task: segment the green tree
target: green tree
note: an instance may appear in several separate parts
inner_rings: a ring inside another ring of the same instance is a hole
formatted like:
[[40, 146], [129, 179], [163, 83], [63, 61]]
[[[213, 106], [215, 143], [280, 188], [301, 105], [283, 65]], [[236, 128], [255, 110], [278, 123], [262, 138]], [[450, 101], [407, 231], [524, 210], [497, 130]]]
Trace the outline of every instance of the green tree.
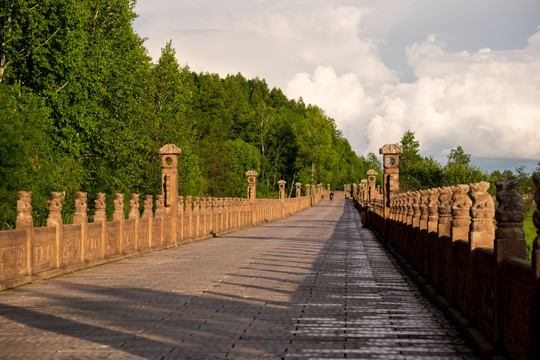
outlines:
[[465, 153], [462, 147], [458, 146], [456, 149], [452, 149], [448, 157], [448, 161], [443, 170], [443, 185], [448, 185], [467, 184], [489, 180], [489, 176], [479, 168], [470, 164], [470, 154]]

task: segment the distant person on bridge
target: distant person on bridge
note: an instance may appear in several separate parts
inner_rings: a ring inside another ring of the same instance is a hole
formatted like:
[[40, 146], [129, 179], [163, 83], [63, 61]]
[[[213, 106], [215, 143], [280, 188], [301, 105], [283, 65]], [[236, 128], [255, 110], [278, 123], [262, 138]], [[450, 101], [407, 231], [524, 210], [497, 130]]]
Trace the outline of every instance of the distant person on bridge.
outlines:
[[331, 192], [330, 195], [330, 200], [333, 201], [334, 196], [334, 192]]

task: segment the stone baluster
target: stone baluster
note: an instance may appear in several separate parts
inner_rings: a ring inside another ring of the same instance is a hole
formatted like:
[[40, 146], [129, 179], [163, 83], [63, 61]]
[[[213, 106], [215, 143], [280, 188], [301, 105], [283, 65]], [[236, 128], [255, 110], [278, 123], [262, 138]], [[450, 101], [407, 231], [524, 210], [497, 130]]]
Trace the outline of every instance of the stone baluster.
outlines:
[[62, 226], [63, 223], [61, 211], [62, 209], [62, 193], [58, 192], [51, 192], [51, 198], [48, 203], [49, 205], [49, 215], [47, 221], [47, 226], [51, 227], [52, 226]]
[[143, 206], [143, 211], [142, 218], [152, 218], [153, 216], [153, 196], [151, 195], [146, 195], [145, 198]]
[[17, 202], [17, 210], [16, 229], [25, 229], [33, 227], [32, 208], [32, 192], [20, 191], [17, 194], [19, 199]]
[[115, 196], [114, 202], [114, 206], [113, 221], [122, 221], [125, 219], [124, 208], [124, 194], [118, 193], [116, 193]]
[[156, 204], [155, 217], [158, 218], [158, 217], [161, 218], [165, 216], [165, 199], [164, 195], [156, 195], [155, 198]]
[[106, 204], [105, 193], [97, 193], [96, 195], [95, 206], [94, 223], [106, 222], [107, 221], [106, 212]]
[[523, 222], [525, 218], [523, 197], [514, 189], [520, 181], [514, 179], [504, 179], [496, 182], [498, 207], [495, 211], [495, 218], [497, 222], [497, 228], [495, 232], [495, 254], [497, 263], [501, 263], [505, 259], [512, 257], [526, 259], [526, 246], [525, 233], [523, 227]]
[[85, 192], [78, 192], [76, 193], [75, 204], [75, 212], [73, 220], [73, 224], [83, 224], [87, 223], [88, 219], [87, 212], [87, 193]]
[[438, 214], [439, 198], [439, 189], [430, 189], [428, 192], [428, 202], [427, 206], [428, 212], [428, 224], [427, 229], [429, 233], [437, 233], [437, 228], [439, 213]]
[[140, 218], [139, 206], [139, 194], [133, 193], [130, 196], [130, 211], [128, 217], [130, 219], [136, 219]]
[[471, 222], [470, 209], [472, 205], [472, 201], [467, 194], [469, 190], [469, 185], [463, 184], [452, 187], [453, 194], [452, 197], [453, 202], [452, 211], [452, 230], [451, 235], [452, 241], [463, 240], [468, 242], [469, 236], [469, 231]]
[[495, 212], [495, 208], [493, 198], [487, 191], [490, 186], [489, 182], [479, 182], [470, 185], [473, 203], [470, 209], [471, 221], [469, 239], [470, 249], [472, 250], [479, 247], [490, 248], [494, 248], [494, 239], [495, 231], [493, 221]]
[[438, 218], [438, 233], [439, 237], [451, 237], [452, 209], [452, 188], [448, 187], [444, 187], [439, 189], [439, 195]]

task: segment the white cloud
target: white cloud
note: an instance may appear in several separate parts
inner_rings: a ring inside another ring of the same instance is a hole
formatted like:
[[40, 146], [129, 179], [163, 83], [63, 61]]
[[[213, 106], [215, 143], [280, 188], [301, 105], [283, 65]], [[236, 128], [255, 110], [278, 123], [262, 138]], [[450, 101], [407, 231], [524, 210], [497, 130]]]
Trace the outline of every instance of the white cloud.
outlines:
[[[496, 51], [482, 49], [473, 53], [464, 52], [452, 53], [444, 50], [444, 45], [433, 36], [429, 36], [426, 42], [412, 45], [407, 49], [408, 58], [418, 79], [412, 83], [392, 83], [381, 77], [377, 87], [364, 87], [362, 76], [354, 73], [339, 74], [331, 66], [317, 68], [312, 75], [300, 74], [292, 78], [288, 84], [286, 93], [296, 97], [302, 94], [304, 101], [320, 105], [334, 118], [355, 149], [361, 152], [370, 151], [375, 152], [386, 143], [399, 142], [404, 131], [409, 129], [415, 132], [424, 153], [433, 155], [439, 159], [444, 160], [450, 149], [460, 145], [475, 157], [540, 158], [540, 132], [536, 130], [540, 122], [540, 45], [540, 30], [529, 39], [529, 44], [524, 50]], [[371, 55], [370, 61], [379, 61], [375, 50]]]
[[[152, 56], [157, 59], [160, 48], [172, 37], [181, 64], [187, 63], [193, 71], [217, 72], [223, 75], [240, 72], [247, 77], [265, 78], [271, 86], [281, 87], [290, 98], [302, 97], [305, 102], [316, 104], [332, 116], [355, 150], [363, 154], [368, 151], [376, 152], [385, 143], [399, 142], [404, 131], [409, 129], [415, 132], [425, 154], [431, 154], [443, 160], [450, 149], [460, 145], [475, 157], [501, 157], [540, 158], [540, 132], [536, 129], [540, 120], [540, 29], [525, 42], [524, 34], [531, 34], [531, 23], [538, 27], [538, 20], [529, 15], [538, 13], [540, 6], [536, 0], [522, 0], [518, 5], [509, 6], [507, 0], [490, 1], [490, 16], [486, 16], [485, 8], [464, 0], [443, 3], [426, 0], [381, 0], [367, 7], [348, 0], [249, 1], [245, 0], [180, 2], [172, 0], [138, 0], [136, 10], [143, 16], [135, 23], [140, 34], [149, 38], [146, 44]], [[398, 68], [412, 67], [411, 82], [402, 82], [385, 61]], [[497, 46], [499, 39], [504, 45]]]

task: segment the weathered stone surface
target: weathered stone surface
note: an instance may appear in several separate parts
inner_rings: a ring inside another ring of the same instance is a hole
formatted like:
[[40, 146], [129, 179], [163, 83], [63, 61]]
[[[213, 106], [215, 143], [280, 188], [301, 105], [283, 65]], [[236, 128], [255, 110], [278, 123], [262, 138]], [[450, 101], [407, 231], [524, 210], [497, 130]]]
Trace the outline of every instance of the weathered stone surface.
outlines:
[[285, 359], [316, 358], [410, 359], [417, 358], [476, 359], [474, 353], [452, 325], [421, 293], [369, 231], [361, 226], [358, 215], [349, 203], [345, 206], [343, 199], [336, 199], [283, 220], [208, 240], [132, 258], [4, 292], [0, 298], [0, 353], [11, 359]]
[[63, 223], [61, 211], [62, 209], [62, 193], [58, 192], [51, 192], [51, 198], [49, 201], [49, 215], [47, 221], [47, 226], [51, 227], [52, 226], [61, 226]]
[[88, 222], [87, 211], [87, 193], [85, 192], [77, 192], [76, 194], [75, 205], [75, 212], [73, 220], [74, 225], [75, 224], [83, 224]]
[[498, 206], [495, 212], [495, 218], [497, 222], [497, 228], [495, 232], [495, 250], [497, 261], [501, 261], [506, 258], [514, 257], [526, 259], [526, 248], [525, 233], [523, 227], [523, 222], [525, 218], [523, 198], [515, 189], [519, 182], [517, 179], [504, 179], [495, 182], [497, 190], [496, 198], [498, 202]]
[[24, 229], [33, 227], [32, 208], [32, 192], [20, 191], [17, 194], [19, 199], [17, 202], [17, 210], [16, 229]]
[[153, 218], [153, 196], [151, 195], [146, 195], [145, 198], [143, 206], [143, 211], [142, 218]]
[[478, 247], [493, 248], [494, 244], [495, 231], [493, 222], [495, 211], [493, 198], [487, 191], [490, 186], [489, 182], [481, 182], [470, 185], [471, 191], [471, 195], [473, 202], [470, 211], [472, 223], [470, 229], [470, 240], [471, 250]]
[[139, 201], [139, 194], [132, 193], [130, 197], [130, 210], [128, 218], [131, 219], [136, 219], [140, 218], [139, 207], [140, 206]]
[[155, 217], [163, 217], [165, 214], [165, 199], [164, 195], [155, 195], [155, 203], [156, 207], [155, 212]]
[[115, 196], [114, 202], [114, 206], [113, 221], [122, 221], [125, 219], [124, 210], [124, 194], [118, 193], [116, 193]]
[[94, 223], [100, 223], [105, 222], [107, 221], [106, 212], [106, 202], [105, 197], [106, 197], [105, 193], [97, 193], [96, 196], [95, 204], [95, 208]]

